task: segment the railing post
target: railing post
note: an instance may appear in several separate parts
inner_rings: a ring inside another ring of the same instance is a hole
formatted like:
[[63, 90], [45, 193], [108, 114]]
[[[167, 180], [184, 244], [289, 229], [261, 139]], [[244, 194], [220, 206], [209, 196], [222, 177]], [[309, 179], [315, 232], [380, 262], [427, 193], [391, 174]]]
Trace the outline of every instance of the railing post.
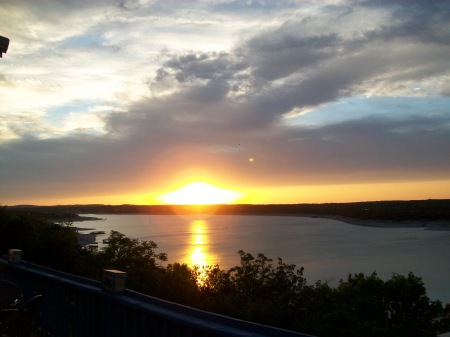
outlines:
[[303, 334], [238, 320], [180, 305], [125, 289], [127, 273], [116, 270], [103, 270], [103, 285], [99, 282], [68, 274], [23, 261], [19, 263], [10, 263], [5, 255], [0, 260], [0, 267], [5, 267], [8, 273], [7, 279], [16, 283], [28, 294], [37, 292], [43, 295], [43, 300], [33, 318], [35, 326], [40, 328], [42, 336], [65, 336], [82, 337], [89, 335], [114, 337], [119, 336], [146, 336], [150, 334], [158, 336], [187, 335], [194, 337], [201, 336], [217, 337], [221, 336], [240, 337], [250, 336], [283, 337], [312, 337]]
[[125, 292], [126, 284], [127, 273], [117, 270], [110, 270], [103, 270], [103, 275], [102, 290], [114, 294], [121, 294]]
[[8, 260], [9, 263], [17, 263], [21, 262], [22, 258], [22, 255], [23, 251], [19, 249], [9, 249], [9, 253]]

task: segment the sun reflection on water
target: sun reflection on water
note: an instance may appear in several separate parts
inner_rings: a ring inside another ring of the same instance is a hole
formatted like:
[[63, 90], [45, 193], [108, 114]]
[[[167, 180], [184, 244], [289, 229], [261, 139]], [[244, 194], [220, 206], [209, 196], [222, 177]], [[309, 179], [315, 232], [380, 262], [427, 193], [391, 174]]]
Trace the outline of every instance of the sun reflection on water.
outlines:
[[209, 241], [208, 230], [208, 223], [204, 220], [196, 220], [191, 222], [190, 226], [190, 230], [191, 236], [189, 241], [189, 245], [188, 254], [189, 265], [193, 266], [197, 265], [201, 267], [212, 264], [212, 256], [208, 252]]
[[189, 246], [186, 261], [191, 267], [198, 266], [200, 272], [198, 276], [198, 282], [202, 283], [205, 276], [202, 272], [202, 268], [213, 264], [214, 257], [209, 250], [209, 225], [207, 221], [203, 220], [195, 220], [190, 223], [190, 229], [191, 237], [190, 235]]

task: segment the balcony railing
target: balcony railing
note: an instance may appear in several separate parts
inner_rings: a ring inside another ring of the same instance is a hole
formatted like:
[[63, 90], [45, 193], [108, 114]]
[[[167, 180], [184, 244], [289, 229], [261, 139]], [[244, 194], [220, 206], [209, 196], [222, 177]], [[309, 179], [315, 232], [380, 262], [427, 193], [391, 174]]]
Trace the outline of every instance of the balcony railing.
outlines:
[[72, 337], [87, 337], [142, 336], [175, 337], [187, 336], [194, 337], [198, 336], [207, 337], [223, 336], [238, 337], [259, 337], [266, 336], [289, 337], [306, 337], [307, 335], [235, 319], [203, 311], [162, 300], [126, 289], [122, 294], [116, 294], [102, 290], [102, 283], [68, 274], [23, 261], [12, 263], [8, 262], [8, 257], [4, 256], [0, 260], [0, 277], [16, 283], [22, 288], [25, 298], [29, 298], [36, 294], [44, 295], [34, 318], [34, 328], [39, 330], [39, 336]]

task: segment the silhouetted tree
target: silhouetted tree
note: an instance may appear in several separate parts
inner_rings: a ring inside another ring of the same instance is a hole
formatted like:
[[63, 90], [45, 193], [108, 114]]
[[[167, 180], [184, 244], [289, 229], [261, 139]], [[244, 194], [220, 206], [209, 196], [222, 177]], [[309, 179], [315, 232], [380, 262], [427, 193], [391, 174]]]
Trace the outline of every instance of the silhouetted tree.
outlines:
[[175, 263], [167, 266], [161, 276], [160, 283], [158, 287], [158, 296], [164, 299], [186, 305], [198, 307], [201, 303], [200, 298], [200, 291], [197, 285], [197, 282], [195, 270], [185, 264]]
[[164, 253], [156, 253], [157, 245], [154, 241], [141, 241], [137, 239], [131, 239], [119, 232], [115, 231], [111, 231], [106, 248], [97, 254], [98, 258], [102, 261], [103, 268], [113, 269], [117, 269], [128, 273], [128, 279], [127, 284], [133, 289], [150, 294], [156, 294], [157, 290], [158, 281], [163, 271], [163, 268], [160, 263], [167, 260], [167, 255]]
[[80, 248], [77, 243], [77, 239], [75, 231], [67, 224], [55, 224], [42, 217], [35, 214], [31, 214], [8, 212], [4, 206], [0, 211], [0, 249], [2, 254], [7, 254], [10, 248], [21, 249], [24, 253], [23, 258], [29, 261], [49, 267], [67, 272], [75, 273], [78, 256], [79, 256]]
[[156, 242], [128, 238], [122, 233], [112, 231], [109, 237], [109, 243], [104, 250], [97, 251], [81, 248], [76, 241], [76, 233], [69, 224], [55, 224], [37, 215], [9, 212], [3, 206], [0, 210], [0, 252], [6, 254], [9, 248], [18, 248], [24, 250], [26, 260], [49, 267], [91, 278], [100, 279], [102, 269], [111, 268], [128, 272], [127, 286], [134, 290], [203, 309], [238, 318], [281, 327], [323, 337], [354, 337], [359, 336], [372, 337], [421, 337], [436, 336], [437, 332], [450, 331], [450, 303], [444, 308], [441, 302], [430, 300], [426, 295], [426, 289], [421, 279], [413, 274], [404, 275], [394, 274], [388, 281], [381, 280], [375, 272], [367, 276], [361, 273], [350, 275], [333, 289], [326, 283], [318, 282], [309, 286], [303, 276], [303, 269], [283, 262], [279, 257], [277, 264], [263, 254], [254, 255], [239, 250], [240, 264], [226, 271], [220, 269], [218, 265], [191, 268], [185, 264], [173, 263], [165, 267], [161, 264], [167, 260], [167, 254], [157, 252]]

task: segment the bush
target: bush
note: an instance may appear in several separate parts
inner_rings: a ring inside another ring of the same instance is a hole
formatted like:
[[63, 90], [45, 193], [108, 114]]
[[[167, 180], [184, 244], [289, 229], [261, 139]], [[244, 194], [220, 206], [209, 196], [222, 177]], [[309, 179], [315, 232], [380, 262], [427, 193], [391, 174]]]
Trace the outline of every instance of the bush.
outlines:
[[67, 272], [76, 273], [77, 260], [80, 252], [75, 231], [71, 228], [70, 223], [66, 224], [54, 224], [45, 219], [34, 214], [29, 214], [8, 212], [5, 207], [0, 209], [0, 248], [1, 254], [7, 254], [10, 248], [20, 249], [24, 251], [23, 258], [28, 261], [48, 267]]
[[303, 276], [303, 269], [285, 263], [279, 258], [276, 264], [262, 253], [255, 256], [239, 250], [240, 264], [224, 272], [217, 266], [197, 267], [191, 268], [185, 264], [175, 263], [163, 267], [163, 262], [167, 261], [167, 255], [156, 251], [158, 247], [155, 242], [131, 239], [116, 231], [111, 232], [108, 245], [102, 252], [83, 249], [77, 245], [76, 234], [69, 224], [54, 224], [34, 215], [10, 213], [0, 208], [0, 252], [5, 255], [10, 247], [24, 250], [26, 260], [49, 267], [91, 278], [100, 279], [102, 270], [109, 268], [122, 270], [128, 273], [127, 285], [131, 289], [173, 301], [226, 315], [324, 337], [380, 336], [391, 337], [421, 337], [436, 336], [437, 332], [450, 331], [450, 303], [444, 308], [440, 301], [431, 301], [426, 295], [426, 289], [421, 279], [411, 273], [405, 276], [396, 274], [386, 281], [379, 278], [375, 272], [367, 276], [361, 273], [350, 275], [335, 288], [320, 282], [309, 286]]
[[128, 279], [127, 283], [129, 287], [135, 290], [149, 294], [154, 295], [158, 293], [157, 287], [164, 269], [160, 263], [167, 260], [167, 255], [163, 253], [156, 253], [157, 245], [154, 241], [141, 241], [137, 239], [130, 239], [123, 234], [116, 231], [111, 231], [106, 248], [96, 254], [102, 265], [102, 269], [117, 269], [128, 273]]

